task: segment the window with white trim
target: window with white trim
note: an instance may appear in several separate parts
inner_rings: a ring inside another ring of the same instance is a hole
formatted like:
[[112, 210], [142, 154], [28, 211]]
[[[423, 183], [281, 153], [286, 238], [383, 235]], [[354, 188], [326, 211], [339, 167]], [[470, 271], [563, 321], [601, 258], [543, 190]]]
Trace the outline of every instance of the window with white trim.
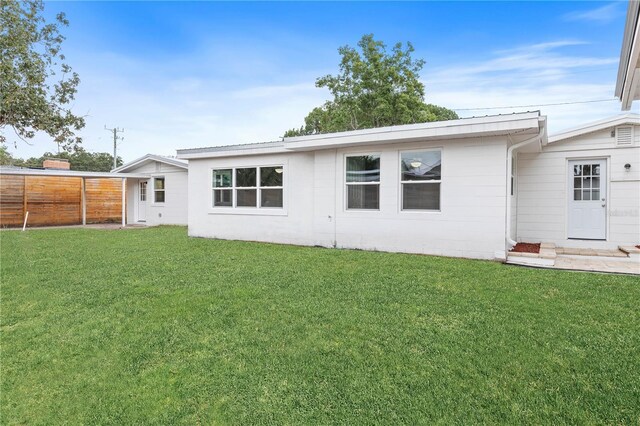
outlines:
[[235, 168], [235, 189], [236, 207], [257, 207], [257, 168]]
[[233, 169], [220, 169], [218, 170], [213, 170], [213, 176], [212, 180], [213, 190], [213, 207], [233, 207], [233, 194], [232, 183]]
[[430, 150], [428, 151], [423, 151], [401, 152], [400, 179], [401, 184], [402, 210], [432, 210], [436, 211], [440, 210], [441, 168], [441, 150]]
[[380, 197], [380, 155], [374, 154], [366, 155], [346, 156], [346, 208], [350, 210], [378, 210]]
[[165, 201], [165, 178], [163, 177], [157, 177], [159, 178], [154, 178], [154, 202], [157, 203], [164, 203]]
[[265, 166], [263, 167], [244, 167], [212, 170], [212, 201], [213, 207], [265, 208], [283, 208], [283, 166]]
[[283, 208], [283, 166], [275, 166], [273, 167], [259, 167], [260, 185], [260, 207], [265, 208]]

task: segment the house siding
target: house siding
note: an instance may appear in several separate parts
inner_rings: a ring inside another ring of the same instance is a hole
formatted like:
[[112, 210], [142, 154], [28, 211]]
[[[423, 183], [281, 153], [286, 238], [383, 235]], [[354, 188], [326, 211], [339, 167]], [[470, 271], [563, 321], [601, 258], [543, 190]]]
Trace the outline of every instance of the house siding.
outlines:
[[[188, 201], [187, 197], [188, 171], [179, 167], [159, 162], [150, 162], [129, 171], [135, 173], [148, 173], [151, 177], [147, 186], [146, 225], [187, 225], [187, 215]], [[140, 179], [127, 179], [127, 223], [136, 223], [138, 219], [137, 215], [138, 201], [138, 186]], [[160, 204], [153, 203], [153, 177], [165, 177], [165, 202]]]
[[[640, 126], [635, 126], [633, 146], [617, 146], [615, 138], [611, 136], [612, 129], [599, 131], [550, 144], [544, 147], [542, 153], [519, 153], [518, 160], [517, 240], [521, 241], [534, 242], [552, 242], [559, 246], [574, 247], [615, 248], [619, 245], [637, 244], [640, 240]], [[568, 214], [568, 160], [585, 158], [607, 158], [608, 187], [607, 192], [607, 241], [575, 240], [567, 238]], [[624, 166], [627, 162], [632, 165], [630, 171], [625, 171]]]
[[[502, 137], [361, 146], [353, 150], [348, 148], [279, 154], [200, 159], [192, 159], [189, 163], [189, 235], [194, 236], [359, 249], [428, 254], [487, 259], [502, 258], [505, 250], [504, 231], [505, 227], [506, 155], [507, 139]], [[268, 212], [211, 208], [211, 169], [219, 168], [268, 165], [283, 164], [285, 168], [285, 206], [278, 216]], [[441, 212], [400, 211], [400, 150], [442, 149]], [[381, 155], [380, 209], [376, 211], [350, 211], [345, 208], [344, 160], [346, 154], [375, 154]]]

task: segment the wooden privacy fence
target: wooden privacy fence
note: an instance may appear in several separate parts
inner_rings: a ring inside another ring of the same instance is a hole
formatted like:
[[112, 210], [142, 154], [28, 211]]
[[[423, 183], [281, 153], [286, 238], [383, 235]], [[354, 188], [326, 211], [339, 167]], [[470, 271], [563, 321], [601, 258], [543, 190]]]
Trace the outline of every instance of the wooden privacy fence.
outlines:
[[22, 226], [26, 212], [29, 212], [28, 226], [46, 226], [82, 224], [83, 202], [83, 178], [84, 180], [84, 203], [86, 210], [86, 223], [118, 223], [122, 221], [122, 178], [102, 178], [51, 176], [7, 175], [0, 175], [0, 227], [13, 227]]

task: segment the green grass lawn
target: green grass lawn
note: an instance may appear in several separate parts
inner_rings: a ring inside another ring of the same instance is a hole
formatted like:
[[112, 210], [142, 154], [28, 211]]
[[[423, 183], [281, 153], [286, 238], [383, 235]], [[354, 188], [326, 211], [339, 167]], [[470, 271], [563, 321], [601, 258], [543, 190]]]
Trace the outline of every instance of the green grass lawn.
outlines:
[[109, 423], [126, 424], [328, 424], [537, 423], [640, 423], [640, 278], [633, 277], [518, 268], [491, 262], [386, 253], [324, 249], [188, 238], [183, 227], [165, 227], [120, 231], [69, 229], [1, 232], [1, 424]]

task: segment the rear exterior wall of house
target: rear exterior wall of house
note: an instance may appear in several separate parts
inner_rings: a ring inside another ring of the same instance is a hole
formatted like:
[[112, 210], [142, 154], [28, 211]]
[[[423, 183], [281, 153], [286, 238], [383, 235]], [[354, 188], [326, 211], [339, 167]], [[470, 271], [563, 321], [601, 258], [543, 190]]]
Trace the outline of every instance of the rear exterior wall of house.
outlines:
[[[189, 236], [320, 246], [427, 254], [484, 259], [504, 258], [505, 252], [506, 137], [387, 144], [315, 151], [198, 159], [191, 159], [189, 163]], [[213, 207], [212, 170], [262, 166], [283, 167], [283, 207], [279, 209], [224, 207]], [[400, 158], [403, 152], [411, 152], [438, 151], [441, 155], [440, 209], [429, 210], [403, 210], [401, 199], [402, 190]], [[371, 210], [346, 209], [346, 157], [373, 155], [380, 156], [379, 208]]]
[[[548, 144], [541, 153], [518, 153], [517, 176], [517, 240], [529, 242], [552, 242], [558, 246], [614, 249], [621, 245], [634, 245], [640, 243], [640, 126], [635, 126], [632, 145], [617, 145], [614, 128], [603, 130]], [[569, 160], [601, 159], [606, 161], [607, 169], [607, 194], [604, 201], [606, 210], [606, 240], [584, 240], [568, 238], [569, 206]], [[626, 163], [630, 165], [629, 171], [625, 167]]]

